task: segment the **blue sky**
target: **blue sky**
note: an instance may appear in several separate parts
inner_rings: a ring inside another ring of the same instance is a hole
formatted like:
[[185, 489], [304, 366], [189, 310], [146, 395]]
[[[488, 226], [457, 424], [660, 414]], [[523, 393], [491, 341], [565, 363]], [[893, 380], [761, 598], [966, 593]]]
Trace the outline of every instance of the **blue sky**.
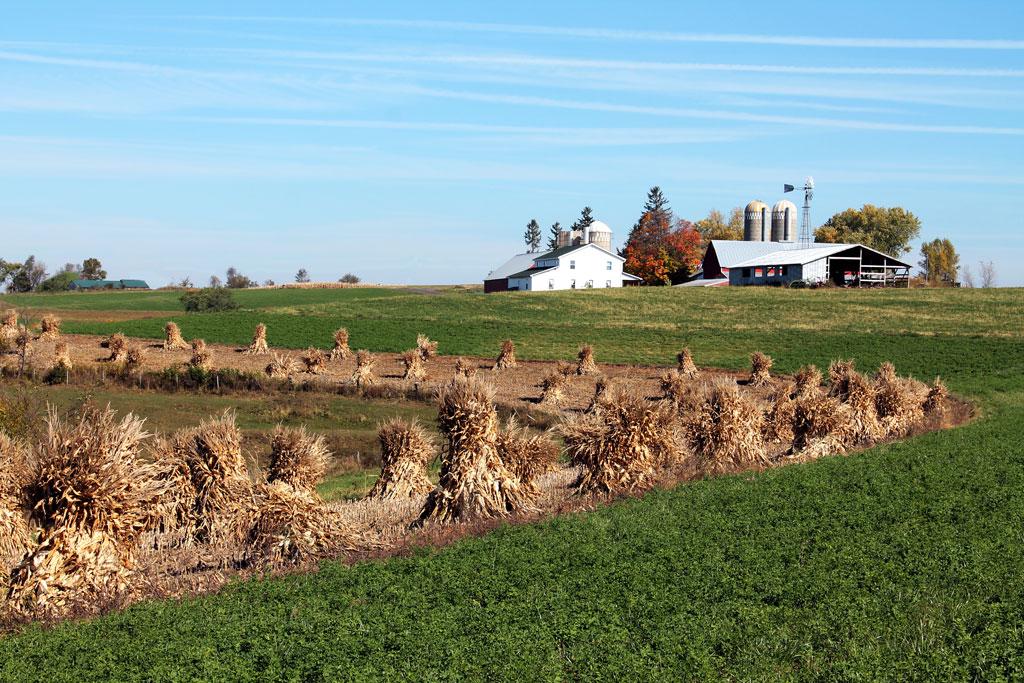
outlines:
[[637, 216], [649, 186], [660, 184], [678, 214], [691, 219], [758, 199], [777, 201], [784, 183], [816, 178], [814, 221], [863, 203], [904, 206], [923, 219], [922, 238], [950, 237], [967, 264], [994, 260], [1001, 284], [1024, 284], [1024, 28], [1021, 2], [890, 2], [786, 4], [758, 2], [560, 3], [140, 3], [6, 3], [0, 35], [0, 258], [19, 259], [32, 252], [51, 267], [97, 255], [115, 277], [145, 277], [157, 286], [188, 275], [198, 282], [233, 265], [252, 278], [286, 281], [302, 266], [316, 279], [332, 280], [351, 270], [369, 281], [413, 283], [473, 282], [517, 250], [528, 219], [569, 224], [585, 204], [613, 228], [618, 245]]

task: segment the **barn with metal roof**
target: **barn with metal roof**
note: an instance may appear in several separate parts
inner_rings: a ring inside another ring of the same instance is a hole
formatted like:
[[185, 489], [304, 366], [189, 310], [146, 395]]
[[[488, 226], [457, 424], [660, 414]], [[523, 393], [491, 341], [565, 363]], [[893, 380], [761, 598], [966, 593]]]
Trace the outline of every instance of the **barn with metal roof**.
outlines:
[[[837, 286], [854, 287], [909, 287], [910, 264], [861, 244], [831, 244], [817, 243], [805, 248], [782, 248], [733, 263], [728, 270], [729, 285], [766, 285], [787, 286], [794, 281], [817, 282], [830, 282]], [[772, 246], [781, 246], [776, 242]]]
[[69, 290], [87, 291], [104, 290], [123, 290], [138, 289], [147, 290], [151, 288], [145, 281], [136, 279], [104, 280], [77, 279], [70, 282], [68, 286]]

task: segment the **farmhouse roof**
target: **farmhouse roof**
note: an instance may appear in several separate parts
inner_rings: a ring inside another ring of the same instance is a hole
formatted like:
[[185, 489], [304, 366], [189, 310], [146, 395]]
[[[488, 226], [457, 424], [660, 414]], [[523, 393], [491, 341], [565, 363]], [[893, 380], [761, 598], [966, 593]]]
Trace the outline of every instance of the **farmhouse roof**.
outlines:
[[592, 247], [601, 251], [617, 259], [625, 261], [625, 259], [617, 254], [613, 253], [594, 243], [585, 243], [587, 244], [572, 245], [560, 247], [546, 253], [535, 255], [534, 260], [548, 260], [557, 258], [588, 247]]
[[512, 273], [527, 269], [531, 266], [534, 260], [538, 257], [538, 253], [522, 253], [514, 256], [497, 268], [493, 270], [488, 274], [486, 280], [508, 278]]
[[508, 276], [509, 279], [514, 279], [530, 277], [537, 274], [552, 270], [556, 267], [550, 266], [548, 267], [535, 267], [526, 269]]

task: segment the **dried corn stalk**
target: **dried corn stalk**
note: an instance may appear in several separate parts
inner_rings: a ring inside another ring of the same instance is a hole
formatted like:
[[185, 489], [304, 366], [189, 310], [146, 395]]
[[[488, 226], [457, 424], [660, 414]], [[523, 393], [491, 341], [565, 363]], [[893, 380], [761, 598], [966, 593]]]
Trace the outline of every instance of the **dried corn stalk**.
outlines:
[[520, 481], [522, 485], [534, 495], [540, 493], [535, 483], [540, 476], [555, 469], [559, 455], [559, 447], [544, 433], [532, 434], [524, 427], [520, 426], [514, 416], [508, 419], [504, 428], [497, 437], [496, 446], [499, 459], [512, 474]]
[[850, 408], [836, 398], [820, 394], [805, 397], [797, 401], [794, 413], [793, 427], [794, 437], [792, 451], [806, 459], [812, 459], [828, 455], [845, 453], [847, 446], [853, 437], [854, 427]]
[[682, 448], [676, 419], [670, 407], [662, 403], [650, 402], [638, 393], [621, 390], [613, 390], [598, 413], [578, 415], [567, 420], [559, 427], [571, 463], [581, 468], [580, 474], [574, 485], [577, 493], [606, 492], [623, 492], [647, 488], [653, 483], [657, 466], [676, 463], [681, 458]]
[[353, 551], [359, 544], [357, 533], [335, 512], [307, 490], [293, 488], [282, 481], [258, 486], [243, 543], [243, 561], [250, 565], [265, 568], [301, 564], [322, 557], [340, 546]]
[[403, 353], [399, 360], [403, 363], [404, 369], [403, 379], [414, 381], [420, 381], [426, 378], [427, 374], [424, 365], [423, 357], [419, 349], [412, 349]]
[[497, 453], [498, 419], [493, 400], [493, 390], [478, 380], [455, 378], [439, 390], [437, 400], [439, 407], [438, 425], [448, 443], [442, 458], [439, 485], [429, 494], [419, 519], [420, 524], [429, 519], [446, 522], [480, 518], [501, 517], [533, 509], [532, 495], [501, 461]]
[[47, 435], [37, 449], [30, 485], [25, 489], [36, 522], [42, 530], [40, 544], [23, 558], [12, 574], [7, 598], [14, 609], [22, 613], [65, 614], [73, 609], [91, 610], [103, 600], [127, 594], [132, 588], [134, 559], [140, 538], [160, 493], [159, 484], [146, 474], [147, 467], [138, 457], [140, 443], [148, 436], [142, 429], [143, 421], [130, 414], [119, 422], [111, 409], [86, 408], [75, 418], [61, 419], [51, 410]]
[[321, 349], [310, 346], [302, 357], [302, 362], [304, 366], [304, 371], [309, 374], [321, 374], [325, 371], [327, 362], [327, 355]]
[[923, 385], [912, 380], [898, 377], [892, 363], [886, 361], [880, 367], [875, 377], [874, 384], [876, 400], [876, 407], [883, 433], [888, 437], [903, 437], [923, 418], [923, 396], [920, 396]]
[[19, 333], [18, 316], [16, 309], [6, 310], [0, 323], [0, 351], [7, 350], [13, 347], [15, 339]]
[[929, 390], [922, 408], [926, 415], [935, 415], [941, 418], [944, 416], [946, 404], [949, 394], [948, 389], [940, 377], [936, 377]]
[[543, 377], [540, 385], [542, 390], [539, 402], [543, 404], [548, 404], [559, 405], [564, 398], [564, 394], [569, 382], [568, 375], [560, 368], [551, 371]]
[[356, 368], [352, 376], [352, 382], [356, 387], [361, 389], [376, 383], [377, 379], [373, 371], [376, 360], [370, 352], [365, 350], [359, 350], [356, 355]]
[[261, 322], [255, 328], [253, 337], [251, 343], [243, 352], [248, 355], [266, 355], [270, 353], [266, 335], [267, 331], [266, 325]]
[[349, 334], [346, 328], [340, 328], [335, 331], [333, 336], [334, 346], [330, 353], [330, 360], [345, 360], [351, 353], [349, 345]]
[[720, 380], [709, 386], [703, 401], [687, 422], [687, 433], [697, 458], [697, 465], [700, 471], [706, 474], [718, 474], [738, 471], [768, 464], [768, 460], [762, 434], [764, 414], [745, 394], [741, 394], [734, 381]]
[[291, 377], [300, 371], [300, 366], [294, 359], [286, 354], [281, 354], [275, 353], [270, 363], [268, 363], [264, 370], [269, 377], [276, 379], [286, 379]]
[[109, 356], [106, 360], [110, 362], [123, 362], [127, 353], [128, 341], [126, 337], [123, 333], [118, 332], [111, 335], [106, 341], [106, 345], [109, 351]]
[[272, 437], [267, 479], [269, 483], [283, 482], [295, 488], [315, 494], [316, 488], [326, 472], [331, 456], [323, 437], [307, 433], [305, 427], [288, 428], [278, 425]]
[[678, 370], [684, 377], [692, 379], [698, 375], [698, 370], [694, 362], [692, 354], [689, 348], [685, 347], [677, 355]]
[[163, 345], [163, 350], [188, 350], [192, 347], [182, 336], [179, 326], [174, 321], [169, 321], [164, 325], [165, 338]]
[[502, 342], [500, 352], [495, 362], [494, 369], [497, 370], [507, 369], [517, 367], [517, 362], [516, 358], [515, 345], [511, 339], [507, 339]]
[[814, 397], [821, 393], [822, 373], [815, 365], [811, 364], [800, 368], [794, 376], [796, 398], [800, 399], [805, 398]]
[[41, 317], [40, 324], [40, 340], [52, 341], [60, 338], [60, 332], [61, 322], [60, 318], [53, 314], [46, 314]]
[[123, 366], [124, 371], [131, 373], [141, 370], [146, 357], [146, 351], [144, 347], [139, 344], [130, 344], [125, 351]]
[[756, 352], [751, 355], [751, 374], [748, 385], [758, 387], [771, 385], [771, 377], [770, 372], [773, 362], [771, 357], [761, 352]]
[[795, 387], [792, 383], [786, 383], [774, 389], [768, 398], [768, 407], [765, 413], [761, 431], [766, 443], [791, 443], [793, 439], [793, 421], [796, 403], [794, 399]]
[[31, 535], [25, 512], [25, 491], [29, 469], [27, 449], [24, 445], [11, 439], [0, 432], [0, 572], [6, 574], [31, 546]]
[[421, 357], [421, 360], [425, 362], [433, 358], [437, 355], [438, 343], [429, 339], [426, 335], [421, 334], [417, 336], [417, 348]]
[[596, 378], [594, 393], [586, 412], [591, 413], [598, 411], [607, 396], [610, 384], [610, 380], [602, 374]]
[[455, 375], [470, 378], [476, 376], [478, 370], [476, 365], [472, 361], [468, 361], [461, 357], [455, 359], [454, 369]]
[[187, 469], [195, 497], [192, 503], [192, 526], [187, 535], [189, 541], [204, 543], [239, 540], [255, 500], [253, 487], [248, 475], [248, 466], [241, 449], [242, 437], [235, 423], [234, 413], [228, 410], [221, 417], [203, 422], [195, 428], [180, 431], [174, 435], [171, 445], [175, 458]]
[[378, 432], [381, 449], [382, 468], [380, 476], [366, 497], [378, 499], [415, 498], [429, 493], [435, 488], [427, 473], [427, 467], [435, 456], [435, 447], [424, 429], [417, 423], [395, 418], [381, 425]]
[[70, 372], [73, 368], [73, 363], [70, 356], [69, 347], [67, 343], [61, 341], [56, 344], [54, 348], [54, 357], [52, 367], [52, 371], [56, 372], [65, 373]]
[[586, 344], [580, 348], [577, 358], [577, 364], [575, 370], [575, 374], [582, 376], [597, 373], [597, 365], [595, 360], [593, 346]]
[[203, 370], [208, 370], [212, 368], [212, 356], [204, 340], [202, 339], [194, 339], [191, 344], [192, 352], [189, 363], [191, 367]]

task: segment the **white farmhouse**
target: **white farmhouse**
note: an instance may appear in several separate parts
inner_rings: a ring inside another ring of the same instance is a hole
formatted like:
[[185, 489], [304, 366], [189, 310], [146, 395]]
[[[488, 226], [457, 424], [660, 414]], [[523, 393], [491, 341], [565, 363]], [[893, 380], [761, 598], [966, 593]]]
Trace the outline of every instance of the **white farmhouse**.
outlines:
[[601, 288], [617, 288], [627, 284], [638, 283], [640, 279], [623, 271], [623, 258], [592, 243], [573, 246], [565, 246], [537, 256], [529, 268], [508, 276], [508, 289], [522, 291], [540, 291]]
[[580, 230], [561, 231], [557, 238], [557, 247], [549, 252], [519, 254], [489, 273], [484, 282], [485, 292], [492, 292], [512, 290], [523, 291], [547, 291], [573, 289], [612, 288], [639, 284], [641, 279], [623, 271], [624, 259], [611, 251], [612, 233], [610, 228], [602, 221], [593, 221], [590, 225]]

